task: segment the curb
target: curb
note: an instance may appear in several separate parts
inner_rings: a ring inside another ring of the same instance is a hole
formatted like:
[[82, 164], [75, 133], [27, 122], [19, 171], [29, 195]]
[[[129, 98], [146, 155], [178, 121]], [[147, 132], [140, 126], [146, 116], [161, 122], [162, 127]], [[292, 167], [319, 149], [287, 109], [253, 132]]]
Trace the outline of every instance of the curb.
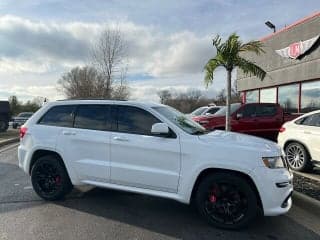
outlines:
[[292, 196], [294, 204], [313, 214], [314, 215], [320, 216], [320, 201], [314, 199], [306, 195], [296, 191], [294, 191]]
[[6, 140], [0, 141], [0, 147], [2, 147], [9, 144], [14, 143], [19, 141], [21, 139], [18, 137], [14, 138], [11, 138]]

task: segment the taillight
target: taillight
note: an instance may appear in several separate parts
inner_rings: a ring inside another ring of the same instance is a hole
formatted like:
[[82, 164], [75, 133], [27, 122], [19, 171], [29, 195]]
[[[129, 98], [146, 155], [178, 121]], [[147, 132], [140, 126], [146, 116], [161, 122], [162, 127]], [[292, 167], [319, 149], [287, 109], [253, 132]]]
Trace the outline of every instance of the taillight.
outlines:
[[279, 130], [279, 132], [284, 132], [286, 129], [283, 127], [282, 126]]
[[20, 134], [20, 139], [22, 139], [25, 135], [27, 131], [27, 128], [22, 126], [20, 129], [19, 136]]

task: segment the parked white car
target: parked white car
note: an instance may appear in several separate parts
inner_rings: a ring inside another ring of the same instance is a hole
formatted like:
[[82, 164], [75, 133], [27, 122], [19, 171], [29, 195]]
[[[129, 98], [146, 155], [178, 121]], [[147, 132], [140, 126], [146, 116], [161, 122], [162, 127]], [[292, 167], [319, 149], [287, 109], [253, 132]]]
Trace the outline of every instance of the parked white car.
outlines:
[[285, 151], [288, 164], [293, 170], [300, 171], [306, 171], [310, 170], [315, 166], [320, 166], [320, 110], [309, 113], [301, 116], [291, 121], [284, 124], [280, 130], [278, 137], [278, 143]]
[[292, 204], [291, 198], [292, 190], [292, 175], [285, 167], [281, 149], [275, 143], [259, 138], [230, 132], [216, 131], [209, 133], [201, 126], [173, 108], [161, 104], [126, 101], [86, 100], [71, 100], [48, 103], [32, 116], [20, 130], [20, 145], [18, 149], [19, 165], [26, 173], [31, 175], [32, 185], [37, 194], [45, 200], [54, 200], [63, 198], [74, 186], [88, 184], [96, 186], [146, 194], [173, 199], [186, 204], [194, 203], [202, 215], [214, 226], [231, 229], [243, 227], [253, 220], [260, 210], [266, 217], [287, 213]]
[[217, 106], [213, 105], [215, 106], [208, 105], [210, 106], [206, 106], [200, 107], [196, 109], [192, 112], [191, 111], [190, 116], [195, 116], [206, 115], [210, 115], [214, 114], [222, 108], [225, 106]]

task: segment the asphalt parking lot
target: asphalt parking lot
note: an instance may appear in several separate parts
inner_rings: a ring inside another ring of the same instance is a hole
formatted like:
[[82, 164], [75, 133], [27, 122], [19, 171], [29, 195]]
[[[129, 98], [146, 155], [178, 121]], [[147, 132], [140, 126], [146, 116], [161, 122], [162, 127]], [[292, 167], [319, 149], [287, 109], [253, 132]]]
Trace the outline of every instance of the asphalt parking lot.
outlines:
[[17, 143], [0, 149], [0, 239], [24, 239], [119, 239], [266, 239], [270, 240], [285, 239], [320, 239], [320, 216], [312, 214], [312, 209], [302, 208], [294, 205], [290, 212], [286, 215], [277, 217], [259, 217], [253, 225], [243, 231], [226, 231], [210, 227], [201, 219], [192, 207], [170, 200], [104, 189], [90, 188], [75, 191], [63, 201], [55, 202], [46, 202], [37, 197], [33, 191], [29, 178], [17, 167]]

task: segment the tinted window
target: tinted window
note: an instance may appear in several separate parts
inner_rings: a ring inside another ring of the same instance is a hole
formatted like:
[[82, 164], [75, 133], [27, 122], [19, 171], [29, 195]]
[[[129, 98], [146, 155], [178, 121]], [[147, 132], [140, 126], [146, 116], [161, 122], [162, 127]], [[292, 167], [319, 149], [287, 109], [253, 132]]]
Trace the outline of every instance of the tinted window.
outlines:
[[303, 119], [303, 121], [299, 122], [300, 124], [305, 125], [312, 126], [316, 126], [320, 127], [320, 114], [314, 114], [312, 115], [311, 115]]
[[75, 106], [71, 105], [66, 105], [64, 106], [57, 106], [53, 107], [40, 119], [39, 124], [56, 126], [71, 127], [72, 127], [73, 123], [73, 112], [75, 108]]
[[162, 122], [148, 112], [142, 109], [136, 107], [124, 106], [118, 106], [118, 131], [136, 134], [150, 135], [151, 133], [151, 128], [154, 123], [155, 123]]
[[239, 112], [240, 113], [244, 114], [243, 115], [243, 117], [252, 117], [256, 116], [256, 105], [247, 105], [243, 107]]
[[78, 106], [75, 118], [74, 125], [75, 128], [89, 129], [96, 130], [110, 130], [111, 128], [110, 113], [110, 107], [105, 105], [82, 105]]
[[259, 105], [261, 106], [257, 106], [257, 116], [263, 117], [268, 116], [274, 116], [277, 112], [277, 107], [274, 105]]

